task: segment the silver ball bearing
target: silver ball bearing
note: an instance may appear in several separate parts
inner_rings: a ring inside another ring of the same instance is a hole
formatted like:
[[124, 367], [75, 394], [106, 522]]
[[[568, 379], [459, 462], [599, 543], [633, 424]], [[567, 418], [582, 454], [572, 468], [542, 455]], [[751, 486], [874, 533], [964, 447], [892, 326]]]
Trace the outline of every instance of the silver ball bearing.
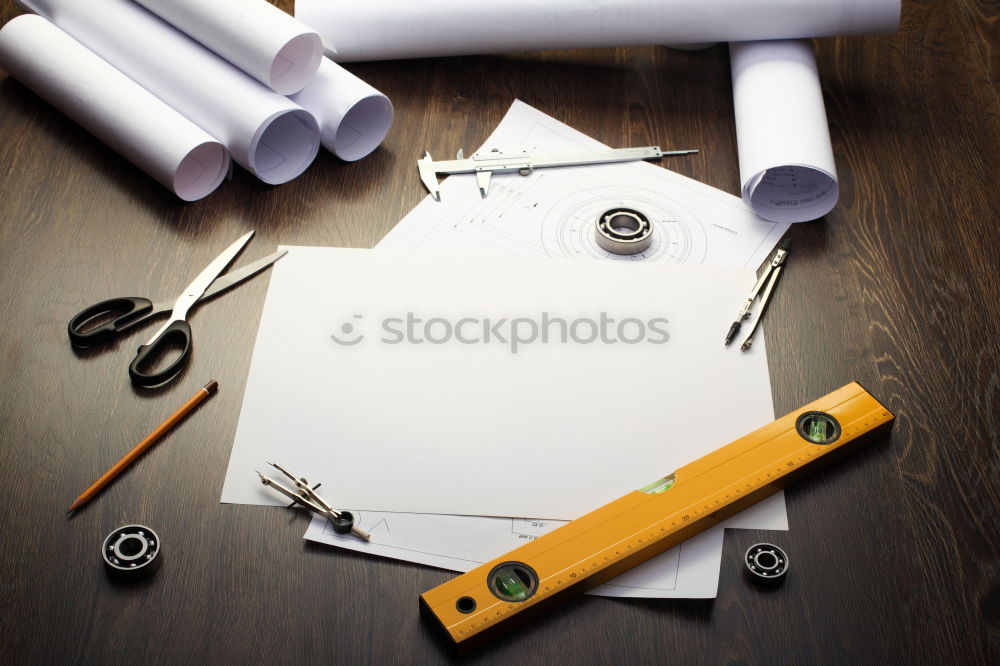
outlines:
[[775, 545], [766, 543], [759, 543], [751, 546], [746, 552], [744, 560], [747, 574], [752, 578], [756, 580], [772, 582], [781, 579], [787, 571], [788, 565], [788, 557], [784, 550]]
[[652, 240], [653, 227], [651, 222], [647, 216], [638, 210], [622, 207], [609, 210], [601, 214], [596, 221], [595, 240], [602, 249], [615, 254], [630, 255], [641, 253], [650, 247]]
[[102, 549], [102, 557], [108, 574], [120, 580], [135, 580], [152, 574], [162, 563], [160, 539], [154, 531], [144, 525], [127, 525], [118, 528], [111, 532], [104, 541]]

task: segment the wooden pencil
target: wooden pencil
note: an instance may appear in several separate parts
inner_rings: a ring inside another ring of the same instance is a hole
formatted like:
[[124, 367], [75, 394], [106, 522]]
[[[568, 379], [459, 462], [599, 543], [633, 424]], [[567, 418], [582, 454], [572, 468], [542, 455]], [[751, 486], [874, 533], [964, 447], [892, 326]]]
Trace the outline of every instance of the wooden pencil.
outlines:
[[146, 437], [76, 499], [68, 509], [67, 513], [73, 512], [92, 498], [146, 450], [158, 441], [162, 436], [205, 399], [216, 392], [218, 388], [217, 380], [211, 380], [185, 403], [174, 413], [158, 426]]

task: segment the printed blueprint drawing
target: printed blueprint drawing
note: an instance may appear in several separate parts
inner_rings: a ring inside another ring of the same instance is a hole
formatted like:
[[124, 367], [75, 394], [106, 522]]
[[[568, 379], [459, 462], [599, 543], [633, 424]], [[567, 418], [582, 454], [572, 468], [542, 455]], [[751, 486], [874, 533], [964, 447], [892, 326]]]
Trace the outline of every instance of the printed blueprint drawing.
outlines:
[[[474, 517], [431, 514], [407, 514], [361, 511], [353, 512], [355, 523], [372, 534], [371, 542], [364, 542], [354, 536], [337, 534], [325, 519], [315, 516], [305, 536], [310, 540], [379, 556], [410, 561], [450, 570], [467, 571], [561, 525], [564, 521]], [[594, 590], [599, 596], [712, 598], [716, 593], [722, 546], [722, 529], [718, 528], [698, 535]]]
[[[305, 535], [306, 539], [373, 555], [409, 561], [454, 571], [468, 571], [561, 525], [565, 521], [363, 511], [352, 510], [356, 525], [371, 533], [371, 541], [365, 542], [351, 535], [336, 534], [324, 518], [314, 516]], [[715, 527], [691, 538], [633, 569], [590, 591], [597, 596], [661, 598], [711, 598], [716, 596], [722, 555], [724, 528], [788, 530], [783, 495], [779, 494], [766, 499]]]
[[[738, 198], [653, 164], [636, 162], [606, 165], [537, 169], [525, 177], [515, 173], [494, 175], [486, 198], [480, 196], [474, 175], [452, 175], [442, 182], [440, 202], [428, 196], [379, 243], [378, 249], [472, 252], [631, 261], [654, 261], [732, 267], [756, 267], [763, 262], [789, 226], [761, 220]], [[483, 147], [512, 151], [551, 153], [599, 149], [605, 146], [521, 102], [515, 102], [502, 123]], [[643, 212], [653, 223], [653, 244], [643, 253], [627, 256], [612, 254], [599, 247], [594, 239], [596, 219], [604, 212], [621, 206]]]

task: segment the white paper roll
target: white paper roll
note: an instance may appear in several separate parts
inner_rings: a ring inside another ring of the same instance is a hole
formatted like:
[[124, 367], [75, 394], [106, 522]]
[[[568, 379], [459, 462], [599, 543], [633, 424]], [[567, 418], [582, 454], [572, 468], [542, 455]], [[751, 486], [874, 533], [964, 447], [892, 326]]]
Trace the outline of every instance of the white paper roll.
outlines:
[[41, 17], [23, 14], [11, 20], [0, 31], [0, 67], [59, 109], [113, 149], [186, 201], [193, 201], [204, 197], [216, 189], [227, 173], [230, 159], [225, 147], [194, 124], [65, 33]]
[[806, 40], [788, 40], [730, 44], [731, 64], [742, 198], [755, 212], [765, 219], [777, 222], [801, 222], [817, 219], [830, 211], [838, 201], [839, 189], [822, 93], [812, 44]]
[[302, 90], [315, 74], [323, 53], [323, 44], [319, 35], [304, 24], [264, 0], [134, 0], [209, 48], [280, 94], [288, 95]]
[[315, 79], [300, 92], [292, 96], [293, 100], [314, 115], [320, 124], [322, 145], [344, 161], [355, 161], [371, 153], [383, 140], [392, 124], [393, 114], [392, 104], [386, 96], [345, 69], [324, 57]]
[[315, 158], [319, 147], [319, 128], [311, 114], [263, 85], [143, 8], [128, 0], [20, 0], [21, 4], [48, 19], [223, 143], [236, 161], [266, 183], [277, 184], [286, 182], [301, 174]]
[[531, 50], [764, 40], [895, 31], [899, 24], [900, 0], [592, 0], [505, 0], [500, 2], [440, 0], [365, 0], [357, 3], [344, 0], [295, 0], [295, 16], [319, 31], [339, 62], [492, 53]]

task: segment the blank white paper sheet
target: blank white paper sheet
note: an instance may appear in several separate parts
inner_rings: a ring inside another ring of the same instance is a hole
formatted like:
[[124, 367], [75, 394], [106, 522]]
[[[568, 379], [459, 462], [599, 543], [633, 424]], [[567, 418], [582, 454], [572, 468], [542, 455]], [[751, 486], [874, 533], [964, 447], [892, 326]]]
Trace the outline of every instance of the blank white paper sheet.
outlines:
[[765, 347], [758, 343], [747, 354], [721, 344], [736, 306], [755, 281], [753, 270], [611, 262], [582, 262], [477, 256], [469, 257], [295, 246], [273, 270], [222, 498], [223, 503], [280, 504], [253, 472], [272, 460], [323, 484], [325, 497], [338, 506], [381, 511], [573, 519], [773, 420]]

